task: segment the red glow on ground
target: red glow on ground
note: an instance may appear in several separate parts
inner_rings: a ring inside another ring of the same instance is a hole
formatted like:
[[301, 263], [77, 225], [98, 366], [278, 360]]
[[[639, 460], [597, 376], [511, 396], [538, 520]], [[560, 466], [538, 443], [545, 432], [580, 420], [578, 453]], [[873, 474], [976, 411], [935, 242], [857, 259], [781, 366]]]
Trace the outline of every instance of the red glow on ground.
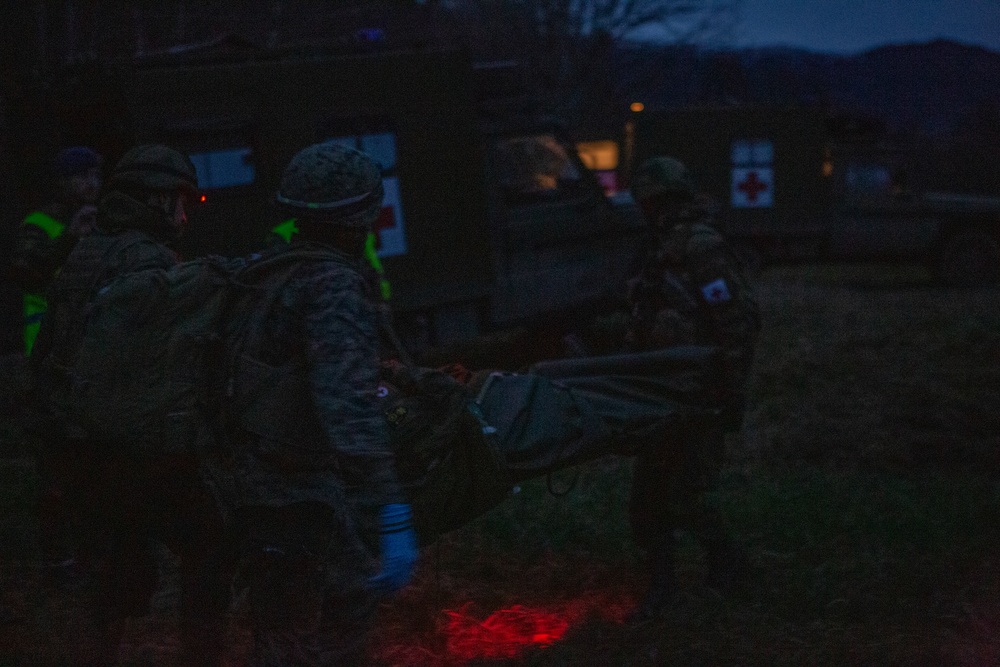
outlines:
[[445, 628], [448, 654], [459, 660], [469, 660], [479, 658], [514, 658], [530, 646], [549, 646], [563, 637], [570, 625], [569, 621], [559, 614], [544, 610], [515, 605], [510, 608], [496, 611], [481, 621], [463, 611], [446, 610], [449, 619]]
[[516, 658], [529, 648], [545, 648], [557, 642], [573, 627], [590, 618], [596, 618], [621, 623], [634, 604], [634, 600], [598, 594], [546, 606], [533, 606], [516, 605], [493, 612], [481, 620], [470, 612], [471, 602], [456, 610], [443, 610], [448, 620], [442, 629], [445, 635], [447, 652], [453, 660], [462, 662], [480, 659], [505, 659]]

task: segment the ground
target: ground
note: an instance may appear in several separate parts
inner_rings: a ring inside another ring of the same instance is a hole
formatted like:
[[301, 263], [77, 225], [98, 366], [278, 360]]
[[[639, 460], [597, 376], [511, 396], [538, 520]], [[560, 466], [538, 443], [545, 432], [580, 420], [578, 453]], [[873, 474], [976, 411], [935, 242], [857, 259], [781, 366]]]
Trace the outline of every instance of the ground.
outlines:
[[[946, 289], [934, 286], [920, 268], [875, 266], [806, 266], [765, 269], [758, 286], [764, 321], [744, 432], [731, 442], [729, 462], [718, 499], [736, 535], [752, 555], [751, 575], [743, 588], [725, 598], [701, 585], [702, 555], [692, 542], [682, 542], [680, 572], [685, 595], [662, 619], [635, 627], [621, 622], [644, 584], [623, 511], [630, 474], [628, 460], [608, 459], [525, 484], [496, 510], [424, 549], [415, 581], [381, 610], [374, 648], [379, 661], [388, 665], [605, 665], [1000, 664], [1000, 483], [1000, 288]], [[33, 467], [18, 445], [18, 431], [8, 425], [1, 433], [7, 456], [0, 464], [0, 666], [57, 664], [72, 647], [80, 602], [72, 592], [41, 584], [34, 550]], [[165, 586], [154, 602], [152, 614], [131, 624], [120, 662], [137, 665], [169, 665], [176, 648], [176, 594], [169, 557], [164, 557]], [[246, 656], [248, 638], [237, 603], [227, 641], [235, 666]]]

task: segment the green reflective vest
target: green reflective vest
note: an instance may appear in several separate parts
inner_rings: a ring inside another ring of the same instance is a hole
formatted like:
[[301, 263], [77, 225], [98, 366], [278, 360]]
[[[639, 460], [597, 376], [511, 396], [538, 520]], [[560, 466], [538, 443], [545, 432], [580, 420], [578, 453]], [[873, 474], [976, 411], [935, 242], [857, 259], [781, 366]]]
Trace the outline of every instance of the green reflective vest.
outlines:
[[[23, 297], [24, 337], [25, 355], [30, 356], [32, 350], [39, 331], [41, 321], [47, 309], [47, 303], [44, 294], [24, 292]], [[65, 224], [40, 211], [36, 211], [30, 214], [24, 219], [23, 224], [36, 226], [43, 230], [50, 240], [54, 240], [61, 236], [65, 229]]]

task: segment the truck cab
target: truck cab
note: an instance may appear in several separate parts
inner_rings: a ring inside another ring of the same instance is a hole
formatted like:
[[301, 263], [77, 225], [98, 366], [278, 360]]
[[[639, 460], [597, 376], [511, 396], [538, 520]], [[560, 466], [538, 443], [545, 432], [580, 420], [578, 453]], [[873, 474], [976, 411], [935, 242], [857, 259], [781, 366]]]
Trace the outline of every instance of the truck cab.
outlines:
[[570, 329], [574, 319], [612, 308], [625, 294], [625, 283], [637, 267], [640, 243], [645, 231], [639, 216], [623, 214], [613, 207], [593, 172], [584, 165], [572, 143], [556, 120], [543, 118], [534, 120], [514, 119], [484, 127], [490, 200], [489, 211], [497, 286], [490, 304], [490, 323], [502, 326], [548, 319], [556, 326], [561, 318]]

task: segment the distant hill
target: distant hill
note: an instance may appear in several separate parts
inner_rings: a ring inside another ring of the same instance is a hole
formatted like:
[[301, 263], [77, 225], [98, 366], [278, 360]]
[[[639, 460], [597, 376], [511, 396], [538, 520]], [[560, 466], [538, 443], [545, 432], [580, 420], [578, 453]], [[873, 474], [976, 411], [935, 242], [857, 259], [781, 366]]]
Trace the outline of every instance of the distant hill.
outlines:
[[666, 108], [690, 104], [817, 104], [843, 111], [873, 116], [884, 121], [890, 130], [938, 135], [950, 133], [963, 118], [986, 107], [1000, 108], [1000, 52], [939, 39], [928, 43], [885, 46], [852, 56], [831, 55], [790, 48], [764, 48], [730, 51], [706, 51], [690, 47], [670, 47], [630, 46], [617, 52], [614, 65], [617, 93], [623, 105], [640, 98], [648, 108]]
[[921, 129], [933, 134], [950, 131], [959, 119], [983, 104], [1000, 105], [1000, 54], [981, 48], [940, 40], [925, 44], [886, 46], [845, 60], [833, 70], [839, 75], [831, 83], [831, 97], [839, 106], [867, 111], [884, 119], [897, 129]]

